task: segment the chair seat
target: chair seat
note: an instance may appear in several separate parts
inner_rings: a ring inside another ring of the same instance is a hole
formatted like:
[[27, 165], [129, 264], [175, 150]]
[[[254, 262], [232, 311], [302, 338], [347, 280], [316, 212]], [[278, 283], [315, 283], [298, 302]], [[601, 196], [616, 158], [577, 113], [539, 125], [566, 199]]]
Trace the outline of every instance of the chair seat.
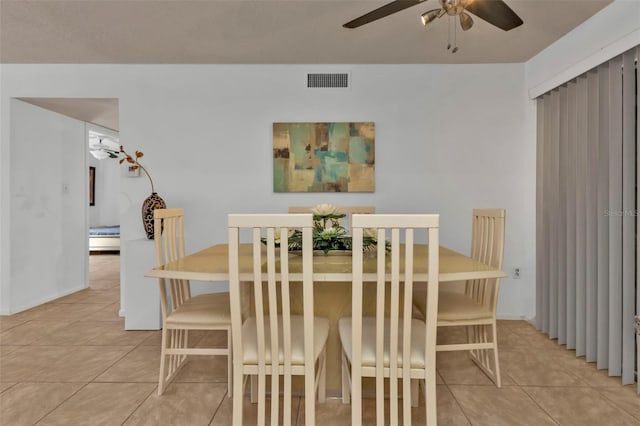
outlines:
[[489, 319], [493, 318], [493, 313], [489, 308], [478, 303], [464, 294], [453, 292], [442, 292], [439, 294], [438, 307], [438, 321], [449, 321]]
[[[424, 321], [413, 318], [411, 328], [411, 367], [425, 369], [425, 325]], [[362, 365], [371, 367], [375, 366], [376, 336], [376, 325], [374, 317], [364, 317], [362, 320]], [[351, 318], [341, 318], [338, 325], [340, 338], [346, 355], [349, 361], [352, 362], [352, 322]], [[384, 352], [384, 366], [388, 368], [390, 357], [390, 348], [388, 338], [390, 330], [390, 321], [386, 318], [384, 328], [385, 339]], [[402, 359], [403, 355], [402, 344], [403, 333], [402, 330], [402, 323], [400, 321], [398, 343], [398, 366], [402, 367]]]
[[[291, 359], [292, 365], [304, 365], [304, 318], [300, 315], [291, 315]], [[243, 360], [244, 364], [258, 364], [257, 338], [257, 325], [255, 317], [250, 317], [243, 323]], [[314, 359], [317, 359], [328, 337], [329, 327], [329, 319], [315, 316], [314, 321]], [[265, 359], [267, 364], [271, 363], [271, 346], [269, 317], [265, 315]], [[279, 356], [279, 363], [284, 363], [282, 331], [283, 330], [282, 317], [278, 318]]]
[[166, 320], [167, 327], [172, 328], [200, 328], [207, 329], [223, 327], [229, 327], [230, 323], [230, 309], [229, 294], [225, 292], [223, 293], [214, 293], [198, 295], [193, 297], [169, 314]]

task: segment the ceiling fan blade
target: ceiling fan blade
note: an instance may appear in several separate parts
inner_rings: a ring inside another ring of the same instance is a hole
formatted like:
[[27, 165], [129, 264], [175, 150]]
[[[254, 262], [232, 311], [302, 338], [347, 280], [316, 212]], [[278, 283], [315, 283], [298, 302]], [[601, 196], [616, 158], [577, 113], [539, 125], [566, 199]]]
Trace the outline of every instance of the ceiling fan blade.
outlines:
[[522, 19], [505, 3], [501, 0], [473, 0], [466, 5], [465, 9], [478, 17], [495, 26], [505, 31], [508, 31], [523, 24]]
[[473, 25], [473, 20], [469, 14], [462, 12], [460, 15], [460, 24], [463, 31], [466, 31], [470, 29]]
[[344, 28], [356, 28], [366, 24], [390, 15], [423, 2], [427, 0], [396, 0], [392, 2], [382, 6], [366, 14], [352, 20], [343, 25]]
[[444, 9], [434, 9], [426, 12], [421, 16], [421, 20], [424, 26], [425, 26], [432, 22], [437, 18], [441, 17], [445, 13]]

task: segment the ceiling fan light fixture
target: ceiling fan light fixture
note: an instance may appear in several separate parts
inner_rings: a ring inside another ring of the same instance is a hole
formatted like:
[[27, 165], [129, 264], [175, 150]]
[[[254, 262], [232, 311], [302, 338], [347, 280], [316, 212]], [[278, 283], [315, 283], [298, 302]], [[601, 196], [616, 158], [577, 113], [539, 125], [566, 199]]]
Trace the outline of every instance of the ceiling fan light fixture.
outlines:
[[423, 25], [425, 26], [429, 24], [429, 23], [433, 21], [440, 16], [441, 9], [434, 9], [428, 11], [421, 15], [421, 20]]
[[463, 31], [467, 31], [468, 30], [472, 27], [474, 22], [470, 15], [466, 13], [462, 12], [459, 16], [460, 16], [460, 24]]
[[103, 160], [109, 157], [110, 157], [110, 155], [107, 151], [101, 150], [90, 150], [90, 152], [94, 158], [98, 159], [99, 160]]

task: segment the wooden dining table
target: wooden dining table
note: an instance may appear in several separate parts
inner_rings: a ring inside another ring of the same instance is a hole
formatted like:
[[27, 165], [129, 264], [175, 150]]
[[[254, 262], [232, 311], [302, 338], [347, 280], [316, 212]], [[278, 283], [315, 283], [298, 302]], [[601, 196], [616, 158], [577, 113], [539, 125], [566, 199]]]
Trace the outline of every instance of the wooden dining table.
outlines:
[[[338, 318], [350, 315], [351, 309], [352, 256], [342, 253], [335, 255], [330, 252], [328, 255], [320, 254], [313, 256], [314, 299], [315, 315], [330, 318], [330, 332], [327, 344], [327, 396], [339, 396], [341, 383], [340, 368], [340, 345], [337, 327]], [[189, 280], [211, 282], [223, 282], [229, 280], [228, 265], [228, 244], [217, 244], [146, 272], [145, 277]], [[508, 276], [503, 271], [489, 266], [467, 256], [440, 245], [439, 252], [439, 282], [443, 283], [469, 280], [473, 279], [500, 278]], [[240, 279], [248, 281], [253, 279], [252, 244], [241, 244], [240, 249]], [[426, 261], [414, 261], [414, 279], [417, 286], [426, 284], [428, 273]], [[375, 281], [376, 257], [365, 255], [364, 260], [364, 281]], [[416, 259], [426, 259], [427, 245], [417, 245], [413, 254]], [[301, 257], [295, 254], [289, 254], [290, 268], [295, 269], [296, 259]], [[291, 310], [296, 310], [294, 301]]]

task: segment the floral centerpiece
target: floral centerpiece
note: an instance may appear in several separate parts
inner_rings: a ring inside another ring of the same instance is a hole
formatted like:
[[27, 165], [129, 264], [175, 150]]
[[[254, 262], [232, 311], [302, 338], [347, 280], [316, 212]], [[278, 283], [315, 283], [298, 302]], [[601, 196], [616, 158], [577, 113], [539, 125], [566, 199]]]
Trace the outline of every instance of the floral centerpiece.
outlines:
[[[312, 232], [313, 242], [313, 249], [327, 254], [331, 251], [352, 251], [352, 237], [348, 235], [342, 224], [342, 220], [346, 214], [339, 213], [336, 207], [330, 204], [319, 204], [311, 209], [314, 225]], [[288, 238], [288, 247], [290, 251], [298, 251], [302, 250], [302, 232], [299, 230], [292, 230]], [[364, 250], [371, 249], [377, 245], [376, 235], [374, 231], [367, 230], [363, 238], [363, 246]]]

